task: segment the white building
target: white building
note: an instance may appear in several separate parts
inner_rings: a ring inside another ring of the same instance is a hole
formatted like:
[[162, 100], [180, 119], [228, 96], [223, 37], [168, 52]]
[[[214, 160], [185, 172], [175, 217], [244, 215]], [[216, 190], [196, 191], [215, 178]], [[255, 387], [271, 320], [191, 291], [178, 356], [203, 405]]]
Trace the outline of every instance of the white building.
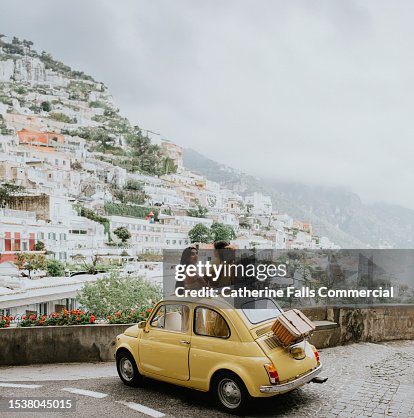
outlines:
[[251, 213], [254, 215], [270, 216], [272, 213], [272, 204], [270, 196], [266, 196], [258, 192], [254, 192], [253, 194], [245, 197], [245, 205], [251, 206]]
[[161, 254], [163, 249], [184, 249], [190, 242], [188, 236], [188, 232], [177, 224], [171, 223], [152, 223], [148, 220], [130, 217], [117, 216], [113, 215], [108, 217], [110, 221], [112, 231], [119, 227], [126, 227], [132, 235], [128, 241], [126, 250], [130, 255], [150, 253], [153, 254]]
[[76, 298], [79, 290], [87, 283], [96, 281], [99, 278], [104, 276], [104, 274], [96, 275], [80, 275], [72, 277], [50, 277], [33, 280], [23, 277], [16, 279], [5, 277], [0, 277], [0, 315], [4, 314], [15, 316], [38, 314], [45, 315], [67, 309], [78, 309]]

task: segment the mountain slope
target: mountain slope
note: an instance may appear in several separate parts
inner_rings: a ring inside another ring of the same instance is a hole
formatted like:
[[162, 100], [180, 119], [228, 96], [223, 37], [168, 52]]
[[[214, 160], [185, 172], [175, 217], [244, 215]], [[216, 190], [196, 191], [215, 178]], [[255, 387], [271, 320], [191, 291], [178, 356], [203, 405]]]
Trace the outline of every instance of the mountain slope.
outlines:
[[[152, 175], [164, 174], [175, 170], [170, 161], [162, 152], [161, 148], [151, 142], [138, 126], [132, 126], [128, 119], [123, 117], [115, 106], [108, 88], [102, 83], [96, 81], [89, 75], [73, 70], [44, 51], [39, 53], [34, 49], [32, 41], [20, 40], [15, 37], [11, 40], [0, 34], [0, 133], [7, 134], [6, 127], [7, 122], [13, 122], [14, 127], [45, 131], [53, 130], [55, 132], [85, 139], [89, 150], [95, 152], [97, 157], [133, 172], [137, 171]], [[20, 120], [21, 124], [16, 124], [16, 119]]]
[[258, 191], [271, 196], [274, 208], [281, 212], [286, 212], [295, 218], [310, 221], [319, 235], [325, 235], [344, 248], [388, 247], [399, 248], [413, 248], [414, 244], [411, 236], [414, 229], [414, 211], [400, 206], [383, 204], [365, 205], [361, 200], [358, 195], [345, 188], [325, 187], [313, 187], [298, 183], [266, 180], [258, 179], [225, 166], [205, 157], [191, 149], [185, 149], [183, 155], [184, 165], [189, 169], [204, 175], [210, 179], [230, 187], [243, 194]]

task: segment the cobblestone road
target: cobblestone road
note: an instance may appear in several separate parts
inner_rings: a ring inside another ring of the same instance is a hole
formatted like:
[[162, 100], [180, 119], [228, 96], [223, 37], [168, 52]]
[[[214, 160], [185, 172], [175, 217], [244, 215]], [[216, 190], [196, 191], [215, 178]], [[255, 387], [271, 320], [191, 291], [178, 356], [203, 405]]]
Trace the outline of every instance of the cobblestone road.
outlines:
[[[414, 418], [414, 340], [379, 344], [363, 343], [320, 350], [324, 366], [323, 376], [330, 378], [325, 384], [309, 384], [288, 394], [268, 399], [253, 400], [250, 416], [255, 417], [335, 418], [340, 417], [387, 417]], [[48, 417], [56, 416], [92, 417], [96, 416], [119, 417], [148, 417], [148, 411], [143, 413], [131, 410], [126, 404], [143, 405], [169, 417], [229, 417], [213, 407], [207, 394], [202, 393], [147, 379], [142, 388], [129, 388], [122, 384], [116, 375], [115, 364], [104, 363], [93, 365], [59, 365], [0, 368], [0, 381], [40, 384], [38, 389], [1, 388], [1, 395], [13, 397], [23, 396], [40, 397], [51, 396], [68, 396], [62, 390], [68, 386], [81, 390], [88, 390], [100, 392], [106, 396], [101, 399], [79, 395], [73, 395], [77, 400], [77, 413], [47, 413]], [[40, 414], [0, 414], [5, 417], [29, 416], [37, 418]]]
[[[328, 418], [345, 417], [401, 417], [405, 418], [414, 417], [414, 341], [409, 341], [376, 344], [363, 343], [321, 350], [321, 356], [324, 362], [324, 370], [323, 375], [329, 377], [328, 382], [321, 385], [308, 385], [296, 391], [279, 398], [279, 402], [274, 401], [274, 415], [282, 417], [324, 417]], [[265, 414], [261, 416], [270, 416]]]

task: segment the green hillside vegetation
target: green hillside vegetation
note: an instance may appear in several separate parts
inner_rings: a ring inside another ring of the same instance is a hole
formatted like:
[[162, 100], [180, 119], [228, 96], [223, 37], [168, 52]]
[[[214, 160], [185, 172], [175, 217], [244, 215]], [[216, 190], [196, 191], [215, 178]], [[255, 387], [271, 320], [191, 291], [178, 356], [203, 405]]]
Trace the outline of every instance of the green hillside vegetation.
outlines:
[[[14, 37], [11, 42], [5, 42], [5, 35], [0, 35], [0, 60], [17, 60], [23, 57], [30, 57], [39, 59], [44, 64], [46, 69], [52, 70], [69, 80], [67, 87], [59, 86], [52, 87], [56, 91], [62, 91], [69, 99], [57, 95], [55, 100], [39, 102], [28, 98], [29, 93], [44, 95], [55, 94], [50, 92], [50, 86], [37, 84], [33, 85], [15, 80], [0, 84], [0, 102], [9, 106], [9, 112], [21, 112], [14, 108], [13, 99], [17, 100], [21, 108], [27, 107], [35, 114], [42, 115], [46, 112], [51, 120], [74, 125], [73, 129], [62, 129], [63, 134], [85, 138], [89, 151], [102, 153], [108, 155], [107, 161], [124, 168], [131, 172], [138, 172], [151, 175], [161, 175], [175, 172], [176, 168], [172, 161], [163, 154], [161, 149], [158, 145], [152, 144], [150, 138], [142, 132], [139, 126], [133, 126], [128, 119], [121, 115], [119, 109], [114, 107], [108, 89], [103, 83], [99, 83], [91, 76], [76, 70], [56, 59], [50, 54], [44, 51], [38, 53], [33, 47], [33, 42]], [[96, 109], [103, 109], [102, 114], [95, 114], [92, 119], [98, 126], [77, 127], [78, 118], [64, 113], [63, 108], [71, 109], [75, 112], [80, 111], [79, 102], [83, 102], [85, 108]], [[2, 132], [6, 132], [3, 123], [0, 127]], [[113, 156], [126, 156], [120, 159], [109, 157]]]

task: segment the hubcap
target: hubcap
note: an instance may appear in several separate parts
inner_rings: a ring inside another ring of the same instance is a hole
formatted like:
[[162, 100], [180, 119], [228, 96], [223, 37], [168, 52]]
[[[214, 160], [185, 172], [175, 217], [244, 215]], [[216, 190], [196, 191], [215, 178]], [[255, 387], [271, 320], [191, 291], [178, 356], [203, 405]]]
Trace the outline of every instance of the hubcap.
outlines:
[[231, 409], [235, 409], [240, 405], [241, 401], [241, 393], [240, 389], [237, 384], [233, 380], [229, 378], [224, 378], [226, 379], [221, 380], [218, 386], [218, 393], [220, 400], [227, 408]]
[[123, 378], [128, 381], [132, 380], [134, 373], [133, 365], [129, 359], [124, 357], [120, 361], [120, 372]]

